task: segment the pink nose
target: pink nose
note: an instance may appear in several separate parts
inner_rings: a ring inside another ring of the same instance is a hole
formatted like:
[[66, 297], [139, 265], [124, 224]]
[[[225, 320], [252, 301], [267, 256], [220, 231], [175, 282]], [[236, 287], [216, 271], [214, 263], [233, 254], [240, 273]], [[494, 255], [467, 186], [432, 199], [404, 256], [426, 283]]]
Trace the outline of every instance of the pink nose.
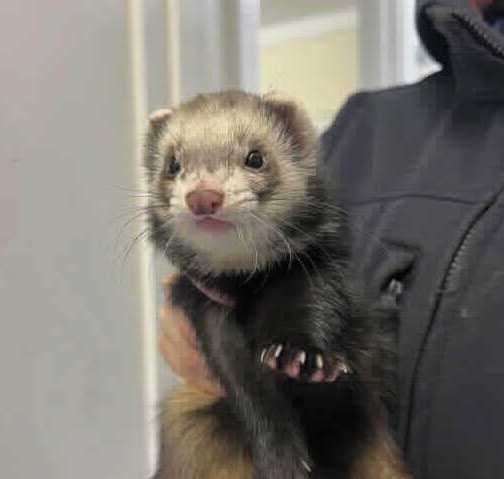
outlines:
[[222, 192], [213, 190], [194, 190], [186, 195], [186, 202], [191, 211], [196, 215], [209, 215], [214, 214], [221, 208], [224, 199], [224, 195]]

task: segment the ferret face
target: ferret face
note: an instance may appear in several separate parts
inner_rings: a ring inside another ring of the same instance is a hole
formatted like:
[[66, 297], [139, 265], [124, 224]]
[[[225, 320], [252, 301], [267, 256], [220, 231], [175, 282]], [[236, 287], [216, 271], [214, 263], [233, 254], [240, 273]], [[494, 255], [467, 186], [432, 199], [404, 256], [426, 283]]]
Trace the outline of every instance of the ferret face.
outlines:
[[309, 196], [309, 183], [315, 175], [317, 146], [316, 136], [311, 124], [302, 110], [295, 103], [236, 92], [198, 96], [175, 111], [161, 110], [152, 115], [146, 164], [148, 168], [152, 200], [151, 213], [165, 243], [164, 248], [169, 256], [177, 255], [177, 248], [170, 248], [170, 243], [182, 245], [191, 250], [211, 271], [250, 271], [287, 254], [293, 246], [286, 234], [286, 226], [294, 222], [296, 214], [305, 209]]

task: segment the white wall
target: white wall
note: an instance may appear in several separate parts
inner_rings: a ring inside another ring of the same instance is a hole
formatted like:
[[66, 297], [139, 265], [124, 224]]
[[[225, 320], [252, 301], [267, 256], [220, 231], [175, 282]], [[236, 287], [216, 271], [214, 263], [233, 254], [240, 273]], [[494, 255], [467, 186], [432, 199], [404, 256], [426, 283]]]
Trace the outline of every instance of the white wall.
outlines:
[[135, 141], [128, 22], [128, 3], [122, 0], [103, 0], [99, 2], [71, 2], [64, 0], [20, 0], [0, 3], [0, 309], [1, 319], [0, 350], [0, 477], [12, 479], [139, 479], [147, 476], [148, 464], [144, 392], [145, 379], [142, 347], [144, 303], [141, 294], [141, 270], [136, 249], [124, 263], [121, 256], [128, 239], [119, 237], [120, 226], [128, 217], [117, 218], [135, 203], [122, 188], [136, 188]]

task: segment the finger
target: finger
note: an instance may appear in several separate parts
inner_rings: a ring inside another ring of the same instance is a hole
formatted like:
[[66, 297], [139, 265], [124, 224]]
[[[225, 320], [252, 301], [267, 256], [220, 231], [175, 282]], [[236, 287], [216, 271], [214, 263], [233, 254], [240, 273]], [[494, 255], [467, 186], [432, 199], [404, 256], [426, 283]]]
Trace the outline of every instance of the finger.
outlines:
[[224, 396], [224, 390], [213, 378], [202, 355], [198, 349], [192, 346], [179, 335], [161, 335], [159, 339], [159, 349], [162, 355], [173, 371], [178, 376], [186, 382], [194, 387], [215, 395]]
[[168, 333], [161, 332], [159, 336], [159, 345], [160, 351], [163, 356], [170, 364], [174, 361], [185, 360], [187, 356], [200, 355], [199, 350], [195, 341], [191, 341], [187, 336], [181, 333], [179, 328], [175, 325], [172, 325], [172, 327], [168, 329]]
[[178, 374], [176, 361], [173, 352], [173, 343], [165, 336], [161, 335], [158, 339], [158, 348], [162, 356], [174, 372]]
[[180, 275], [177, 273], [172, 273], [165, 277], [162, 281], [163, 286], [166, 287], [171, 287], [175, 281], [179, 278]]
[[198, 351], [187, 347], [174, 340], [164, 337], [166, 338], [160, 338], [159, 346], [162, 354], [170, 366], [176, 374], [186, 379], [195, 378], [199, 376], [207, 377], [208, 373], [206, 366]]
[[161, 334], [168, 337], [178, 337], [184, 340], [193, 347], [197, 347], [197, 341], [196, 334], [187, 317], [181, 309], [164, 306], [161, 308], [160, 315], [160, 322]]
[[185, 382], [195, 388], [203, 391], [207, 393], [221, 397], [225, 396], [224, 390], [217, 381], [213, 379], [203, 359], [197, 351], [190, 353], [186, 352], [184, 355], [177, 354], [176, 347], [169, 341], [161, 341], [160, 348], [165, 358], [175, 374]]
[[197, 349], [195, 339], [192, 335], [186, 322], [175, 310], [167, 308], [162, 308], [161, 313], [161, 320], [159, 336], [160, 345], [165, 347], [161, 351], [165, 357], [166, 355], [167, 344], [172, 350], [180, 354], [185, 350]]
[[178, 273], [174, 273], [169, 275], [165, 278], [162, 281], [163, 288], [165, 297], [165, 301], [169, 303], [171, 302], [171, 290], [173, 285], [178, 279], [180, 275]]

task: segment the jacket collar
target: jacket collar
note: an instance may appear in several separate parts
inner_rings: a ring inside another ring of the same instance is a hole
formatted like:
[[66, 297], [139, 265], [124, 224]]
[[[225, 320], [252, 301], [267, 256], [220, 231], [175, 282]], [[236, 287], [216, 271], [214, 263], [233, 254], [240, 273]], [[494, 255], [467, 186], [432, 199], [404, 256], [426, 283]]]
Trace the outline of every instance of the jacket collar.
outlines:
[[443, 66], [448, 71], [452, 74], [457, 94], [476, 100], [487, 100], [504, 99], [504, 36], [485, 23], [480, 13], [470, 6], [469, 0], [450, 0], [426, 1], [422, 0], [417, 11], [417, 23], [422, 40], [429, 51]]

